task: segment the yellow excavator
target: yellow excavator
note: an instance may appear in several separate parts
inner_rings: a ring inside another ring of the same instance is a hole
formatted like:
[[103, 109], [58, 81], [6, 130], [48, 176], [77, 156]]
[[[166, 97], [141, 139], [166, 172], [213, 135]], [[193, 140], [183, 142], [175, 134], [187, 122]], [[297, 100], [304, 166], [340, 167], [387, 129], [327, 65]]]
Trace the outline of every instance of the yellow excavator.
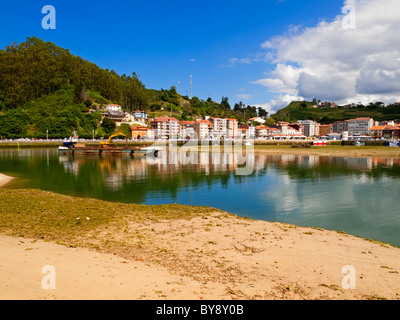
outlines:
[[106, 148], [113, 145], [111, 143], [112, 141], [112, 139], [118, 136], [122, 136], [126, 137], [126, 142], [129, 137], [126, 135], [122, 133], [117, 133], [112, 135], [111, 135], [106, 142], [101, 142], [100, 144], [101, 148]]

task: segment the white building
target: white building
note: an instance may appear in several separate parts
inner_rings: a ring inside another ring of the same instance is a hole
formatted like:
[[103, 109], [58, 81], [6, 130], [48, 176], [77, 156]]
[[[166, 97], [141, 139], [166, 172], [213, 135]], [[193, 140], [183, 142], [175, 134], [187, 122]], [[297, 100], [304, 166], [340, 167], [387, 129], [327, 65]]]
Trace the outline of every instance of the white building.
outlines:
[[244, 124], [245, 125], [240, 125], [238, 128], [239, 132], [237, 136], [238, 138], [255, 139], [256, 137], [256, 127], [252, 125]]
[[209, 120], [213, 125], [213, 137], [215, 138], [222, 137], [226, 137], [228, 132], [227, 129], [227, 121], [226, 119], [218, 118], [209, 118]]
[[317, 130], [317, 126], [318, 124], [311, 120], [300, 120], [296, 123], [303, 125], [304, 129], [304, 135], [307, 137], [312, 137], [317, 135], [318, 134]]
[[349, 135], [368, 135], [370, 134], [370, 130], [374, 125], [374, 120], [371, 118], [364, 117], [366, 118], [360, 118], [352, 119], [348, 120], [348, 129]]
[[109, 111], [122, 111], [122, 107], [120, 105], [114, 104], [107, 104], [106, 106], [106, 110]]
[[179, 122], [176, 118], [170, 117], [158, 117], [160, 118], [155, 118], [151, 123], [151, 129], [153, 129], [156, 138], [177, 138], [180, 132], [180, 127]]
[[200, 139], [205, 139], [209, 138], [210, 134], [212, 134], [212, 132], [213, 124], [208, 120], [197, 120], [194, 124], [194, 129], [197, 135], [197, 138]]
[[180, 137], [187, 139], [188, 137], [192, 139], [196, 137], [195, 129], [194, 126], [195, 122], [193, 121], [180, 121], [179, 125], [180, 129]]
[[249, 125], [250, 124], [254, 122], [259, 122], [257, 123], [264, 124], [266, 122], [263, 118], [259, 117], [255, 117], [248, 120]]
[[228, 137], [232, 138], [236, 138], [239, 134], [238, 129], [238, 120], [236, 119], [226, 119], [227, 123], [227, 133]]

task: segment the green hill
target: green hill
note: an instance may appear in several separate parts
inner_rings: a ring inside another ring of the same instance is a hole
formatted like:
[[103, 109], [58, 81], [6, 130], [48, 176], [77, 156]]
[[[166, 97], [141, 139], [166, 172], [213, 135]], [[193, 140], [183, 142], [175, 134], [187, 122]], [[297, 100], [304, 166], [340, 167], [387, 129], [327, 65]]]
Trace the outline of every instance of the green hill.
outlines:
[[238, 118], [241, 122], [258, 115], [257, 107], [235, 104], [234, 109], [229, 105], [228, 98], [222, 97], [221, 103], [214, 101], [210, 98], [203, 100], [196, 97], [191, 98], [179, 95], [174, 87], [159, 90], [147, 89], [134, 72], [130, 76], [117, 74], [114, 70], [103, 69], [90, 62], [72, 54], [68, 50], [32, 36], [20, 44], [13, 44], [0, 51], [0, 138], [45, 138], [48, 133], [49, 138], [64, 138], [76, 130], [81, 137], [91, 138], [94, 131], [97, 137], [107, 134], [99, 124], [101, 117], [100, 112], [107, 103], [120, 104], [125, 111], [131, 112], [138, 109], [146, 111], [151, 117], [171, 114], [181, 120], [190, 120], [205, 116]]
[[361, 117], [370, 117], [377, 121], [393, 120], [400, 119], [400, 105], [393, 104], [384, 107], [377, 104], [372, 103], [366, 106], [362, 105], [355, 106], [350, 108], [346, 108], [342, 106], [338, 106], [334, 108], [312, 108], [316, 103], [305, 101], [306, 102], [296, 101], [291, 103], [286, 107], [277, 111], [277, 113], [270, 116], [276, 121], [281, 121], [294, 122], [298, 120], [306, 120], [308, 119], [316, 121], [322, 124], [330, 124], [336, 121], [341, 121]]

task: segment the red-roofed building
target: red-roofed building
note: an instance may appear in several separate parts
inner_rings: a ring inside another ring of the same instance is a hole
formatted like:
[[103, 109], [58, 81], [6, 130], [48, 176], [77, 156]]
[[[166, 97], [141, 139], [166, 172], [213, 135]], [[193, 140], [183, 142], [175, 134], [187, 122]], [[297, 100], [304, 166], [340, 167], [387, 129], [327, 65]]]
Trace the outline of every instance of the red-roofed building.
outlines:
[[278, 129], [270, 128], [266, 126], [262, 125], [259, 126], [257, 126], [255, 130], [257, 139], [258, 138], [267, 138], [270, 134], [270, 130], [276, 130], [280, 131]]
[[194, 127], [195, 121], [180, 121], [179, 124], [179, 135], [183, 138], [195, 138], [196, 136]]
[[370, 132], [371, 136], [377, 138], [383, 137], [383, 128], [384, 130], [385, 126], [373, 126], [372, 128], [371, 126]]
[[385, 126], [382, 131], [383, 137], [385, 137], [391, 139], [399, 139], [400, 137], [400, 127], [398, 126]]
[[158, 117], [160, 118], [155, 118], [151, 123], [151, 127], [154, 131], [155, 135], [155, 137], [160, 138], [171, 138], [178, 137], [179, 133], [180, 133], [179, 122], [176, 118], [170, 117]]
[[212, 136], [213, 124], [208, 120], [197, 120], [194, 124], [194, 129], [196, 133], [198, 139], [206, 139], [210, 137], [211, 134]]

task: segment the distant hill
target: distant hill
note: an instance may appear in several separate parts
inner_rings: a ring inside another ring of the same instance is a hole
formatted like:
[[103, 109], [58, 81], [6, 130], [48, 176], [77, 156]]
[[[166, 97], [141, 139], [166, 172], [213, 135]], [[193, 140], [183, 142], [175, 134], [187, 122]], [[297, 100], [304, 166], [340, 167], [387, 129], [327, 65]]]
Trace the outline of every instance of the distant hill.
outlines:
[[366, 106], [362, 105], [356, 106], [350, 108], [348, 107], [338, 106], [334, 108], [313, 108], [315, 103], [307, 101], [295, 101], [290, 103], [287, 107], [281, 109], [271, 116], [276, 121], [281, 121], [294, 122], [300, 120], [306, 120], [308, 119], [316, 121], [322, 124], [330, 124], [336, 121], [341, 121], [361, 117], [370, 117], [377, 121], [394, 120], [400, 120], [400, 105], [389, 105], [384, 107], [372, 103]]
[[70, 135], [75, 129], [81, 137], [92, 137], [93, 133], [97, 136], [105, 136], [105, 131], [98, 125], [101, 118], [99, 111], [108, 103], [120, 104], [125, 111], [131, 112], [138, 109], [148, 112], [151, 117], [171, 114], [181, 120], [189, 120], [205, 116], [236, 118], [243, 122], [263, 111], [255, 107], [238, 104], [231, 108], [227, 97], [222, 97], [221, 102], [217, 102], [209, 98], [205, 100], [195, 97], [189, 98], [178, 94], [175, 87], [159, 90], [146, 88], [134, 71], [131, 75], [119, 75], [113, 70], [103, 69], [92, 63], [70, 53], [68, 49], [61, 48], [50, 42], [45, 42], [33, 36], [20, 44], [13, 43], [0, 52], [0, 138], [19, 138], [23, 137], [40, 138], [62, 138]]

